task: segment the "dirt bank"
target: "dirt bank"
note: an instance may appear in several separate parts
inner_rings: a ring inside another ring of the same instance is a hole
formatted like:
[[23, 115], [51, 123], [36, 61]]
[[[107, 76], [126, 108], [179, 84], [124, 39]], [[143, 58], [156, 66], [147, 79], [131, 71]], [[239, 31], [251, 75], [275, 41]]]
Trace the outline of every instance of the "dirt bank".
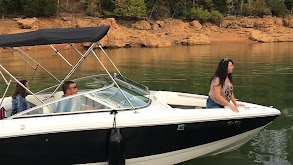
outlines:
[[[113, 18], [104, 19], [100, 18], [72, 16], [59, 16], [61, 17], [47, 18], [12, 19], [7, 19], [0, 21], [0, 34], [10, 34], [30, 31], [47, 28], [64, 28], [97, 26], [110, 25], [111, 27], [106, 37], [104, 37], [99, 43], [104, 47], [112, 48], [131, 47], [164, 47], [178, 45], [189, 45], [212, 44], [239, 43], [270, 42], [293, 42], [293, 18], [284, 19], [275, 17], [255, 18], [235, 18], [228, 18], [219, 25], [211, 24], [209, 23], [201, 24], [197, 21], [187, 22], [175, 19], [170, 19], [158, 21], [149, 21], [145, 20], [135, 21], [116, 20]], [[82, 46], [87, 46], [86, 44]]]

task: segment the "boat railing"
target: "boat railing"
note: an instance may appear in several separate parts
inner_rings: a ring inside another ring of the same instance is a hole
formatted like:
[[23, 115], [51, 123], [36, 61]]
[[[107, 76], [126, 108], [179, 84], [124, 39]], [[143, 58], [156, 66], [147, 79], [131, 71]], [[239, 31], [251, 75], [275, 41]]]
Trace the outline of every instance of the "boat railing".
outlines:
[[[14, 43], [16, 44], [10, 43], [2, 43], [2, 46], [8, 47], [30, 66], [34, 71], [31, 80], [32, 81], [38, 68], [41, 68], [56, 80], [59, 84], [46, 89], [44, 90], [54, 89], [51, 95], [44, 99], [37, 98], [42, 104], [47, 99], [53, 96], [60, 88], [64, 82], [68, 80], [72, 75], [79, 67], [88, 56], [92, 53], [96, 58], [104, 69], [108, 75], [132, 108], [134, 110], [136, 109], [129, 100], [121, 89], [119, 85], [116, 80], [120, 81], [121, 80], [140, 90], [141, 91], [146, 94], [149, 92], [147, 87], [133, 81], [124, 77], [116, 66], [107, 54], [99, 43], [99, 41], [105, 34], [109, 27], [101, 27], [102, 31], [97, 38], [97, 41], [93, 42], [83, 55], [77, 48], [72, 45], [72, 43], [68, 42], [69, 40], [75, 43], [89, 42], [92, 36], [88, 36], [85, 33], [85, 37], [89, 37], [90, 39], [83, 40], [79, 42], [76, 42], [76, 40], [72, 40], [71, 33], [66, 40], [65, 38], [63, 42], [60, 40], [55, 41], [55, 40], [49, 37], [48, 40], [41, 40], [42, 43], [38, 43], [38, 40], [33, 42], [36, 44], [30, 43], [24, 43], [21, 41]], [[61, 80], [60, 80], [27, 53], [19, 47], [22, 46], [33, 46], [35, 45], [49, 45], [71, 68], [68, 74]], [[69, 62], [52, 44], [61, 44], [61, 43], [67, 43], [81, 56], [78, 62], [74, 65]], [[94, 50], [97, 45], [110, 62], [119, 74], [118, 76], [114, 77], [110, 74], [108, 70], [102, 62]], [[0, 70], [0, 72], [5, 81], [7, 85], [7, 89], [4, 93], [3, 99], [8, 89], [11, 84], [12, 79], [13, 80], [20, 85], [29, 91], [33, 96], [38, 97], [23, 85], [11, 74], [1, 65], [1, 69], [5, 71], [10, 77], [10, 81], [7, 80]], [[23, 33], [15, 35], [7, 36], [3, 36], [8, 38], [10, 37], [11, 41], [14, 41], [16, 36], [21, 35], [19, 36], [26, 35], [34, 35], [34, 33], [26, 32], [28, 33]], [[21, 54], [25, 55], [28, 58], [34, 63], [36, 64], [35, 68], [32, 63], [25, 59]], [[51, 30], [49, 29], [44, 31], [42, 29], [38, 32], [51, 32]], [[69, 29], [67, 32], [75, 31], [77, 29]], [[72, 35], [78, 39], [81, 37], [79, 36], [75, 36], [76, 34], [72, 34]], [[55, 30], [62, 33], [66, 30], [61, 29], [60, 31]], [[84, 29], [87, 30], [92, 30], [90, 29]], [[41, 91], [36, 93], [43, 92]], [[52, 43], [48, 42], [52, 41]], [[50, 34], [52, 33], [47, 33]]]

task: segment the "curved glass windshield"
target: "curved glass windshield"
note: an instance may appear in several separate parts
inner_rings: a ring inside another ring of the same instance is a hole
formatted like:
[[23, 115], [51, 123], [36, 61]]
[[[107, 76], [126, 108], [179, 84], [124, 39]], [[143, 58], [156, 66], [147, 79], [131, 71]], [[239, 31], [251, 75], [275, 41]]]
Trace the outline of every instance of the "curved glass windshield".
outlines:
[[[110, 83], [103, 75], [99, 77], [91, 77], [88, 79], [82, 79], [82, 81], [76, 81], [77, 86], [79, 90], [78, 94], [73, 95], [69, 96], [64, 96], [62, 91], [59, 91], [54, 94], [52, 98], [46, 99], [47, 104], [34, 109], [23, 114], [24, 115], [32, 115], [54, 113], [62, 113], [79, 111], [88, 110], [109, 110], [116, 109], [114, 110], [125, 109], [130, 109], [132, 108], [129, 102], [131, 103], [133, 107], [137, 108], [145, 106], [149, 104], [150, 100], [144, 96], [148, 93], [139, 89], [134, 85], [121, 80], [116, 81], [124, 94], [124, 96], [119, 89], [114, 83]], [[37, 96], [42, 97], [48, 96], [48, 93], [41, 93]], [[91, 89], [80, 89], [87, 87], [88, 85]], [[98, 87], [101, 89], [94, 89]], [[126, 100], [125, 95], [127, 98]], [[33, 102], [33, 100], [30, 101]]]

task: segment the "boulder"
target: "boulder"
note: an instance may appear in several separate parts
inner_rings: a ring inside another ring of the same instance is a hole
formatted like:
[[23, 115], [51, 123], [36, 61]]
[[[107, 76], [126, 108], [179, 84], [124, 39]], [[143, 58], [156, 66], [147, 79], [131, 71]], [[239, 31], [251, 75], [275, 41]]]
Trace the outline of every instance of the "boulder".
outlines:
[[28, 18], [26, 19], [22, 19], [17, 21], [17, 22], [21, 28], [26, 29], [30, 29], [34, 26], [37, 26], [38, 22], [37, 18]]
[[135, 28], [142, 30], [148, 30], [152, 28], [149, 22], [144, 20], [140, 20], [142, 21], [139, 21], [134, 24], [132, 24], [132, 27]]
[[274, 17], [273, 16], [274, 24], [279, 27], [284, 26], [283, 19], [282, 18]]
[[198, 20], [195, 20], [190, 23], [190, 24], [195, 30], [199, 30], [202, 29], [202, 25], [200, 24]]
[[255, 41], [262, 42], [274, 42], [274, 38], [269, 35], [266, 34], [258, 30], [253, 30], [252, 29], [250, 38]]
[[171, 42], [167, 40], [160, 38], [153, 34], [151, 34], [145, 31], [142, 31], [140, 35], [141, 46], [142, 45], [144, 47], [164, 47], [171, 46]]
[[77, 19], [76, 22], [76, 27], [92, 27], [97, 25], [91, 21], [93, 20], [89, 19]]
[[163, 21], [156, 21], [153, 26], [153, 30], [158, 30], [159, 28], [163, 28], [165, 24], [165, 22]]
[[106, 36], [101, 40], [100, 41], [101, 46], [106, 47], [114, 48], [118, 48], [127, 47], [125, 46], [129, 44], [129, 41], [128, 34], [122, 31], [118, 30], [109, 30]]
[[221, 26], [220, 27], [226, 28], [237, 29], [241, 27], [241, 26], [237, 20], [224, 20], [221, 22]]
[[203, 45], [210, 44], [209, 38], [205, 35], [200, 33], [191, 33], [191, 34], [186, 37], [188, 38], [183, 39], [181, 42], [182, 45]]
[[288, 25], [287, 26], [291, 28], [293, 28], [293, 19], [289, 19], [291, 20], [288, 20]]
[[108, 18], [104, 20], [99, 23], [98, 26], [105, 26], [110, 25], [110, 30], [120, 30], [121, 29], [120, 26], [119, 26], [114, 18]]
[[253, 28], [255, 25], [255, 21], [253, 19], [249, 19], [246, 17], [241, 20], [242, 24], [242, 27], [247, 28]]

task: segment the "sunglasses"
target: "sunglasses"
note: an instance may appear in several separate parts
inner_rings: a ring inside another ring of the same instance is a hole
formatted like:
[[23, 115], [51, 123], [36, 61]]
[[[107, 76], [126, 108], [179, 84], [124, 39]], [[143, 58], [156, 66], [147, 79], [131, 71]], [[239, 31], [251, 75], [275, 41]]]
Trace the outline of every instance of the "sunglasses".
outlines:
[[224, 58], [223, 61], [225, 62], [230, 60], [228, 58]]
[[73, 88], [76, 89], [78, 87], [76, 86], [69, 88], [69, 89]]

